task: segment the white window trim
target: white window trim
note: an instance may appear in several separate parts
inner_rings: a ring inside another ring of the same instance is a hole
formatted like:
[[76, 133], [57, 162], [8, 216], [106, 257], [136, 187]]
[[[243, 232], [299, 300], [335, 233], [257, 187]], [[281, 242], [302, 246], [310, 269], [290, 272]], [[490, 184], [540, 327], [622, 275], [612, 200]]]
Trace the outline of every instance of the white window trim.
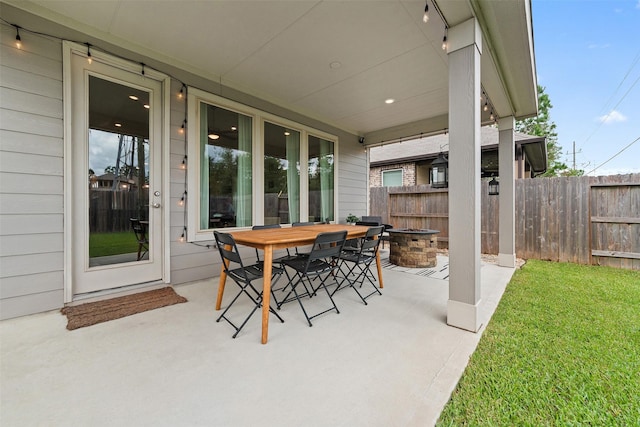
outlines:
[[[338, 207], [337, 186], [339, 181], [338, 172], [338, 137], [327, 133], [255, 108], [188, 86], [188, 117], [187, 130], [188, 134], [187, 166], [188, 194], [193, 196], [187, 198], [187, 240], [191, 242], [208, 241], [213, 239], [211, 230], [199, 231], [199, 225], [200, 182], [199, 175], [200, 171], [199, 134], [200, 113], [199, 104], [203, 102], [214, 105], [251, 117], [253, 122], [252, 145], [252, 163], [253, 171], [252, 196], [252, 224], [264, 224], [264, 155], [263, 132], [265, 122], [285, 127], [300, 132], [300, 219], [308, 218], [308, 170], [307, 166], [308, 156], [308, 136], [310, 135], [330, 141], [334, 144], [334, 218], [337, 218]], [[224, 229], [229, 231], [247, 229], [249, 227], [235, 227]]]

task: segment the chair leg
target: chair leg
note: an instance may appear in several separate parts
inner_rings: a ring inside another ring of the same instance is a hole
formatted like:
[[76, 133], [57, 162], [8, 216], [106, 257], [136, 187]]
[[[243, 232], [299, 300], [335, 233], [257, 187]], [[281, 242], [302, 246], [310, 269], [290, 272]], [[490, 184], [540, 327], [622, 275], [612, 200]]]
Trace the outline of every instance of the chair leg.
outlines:
[[[258, 308], [262, 307], [263, 299], [262, 293], [260, 292], [250, 284], [242, 285], [238, 283], [241, 289], [235, 297], [231, 301], [221, 315], [217, 318], [216, 323], [223, 319], [235, 329], [235, 333], [231, 337], [236, 338], [239, 333]], [[238, 326], [231, 321], [226, 315], [226, 314], [236, 301], [243, 293], [255, 304], [249, 315], [244, 320], [241, 325]], [[268, 310], [272, 313], [283, 323], [285, 322], [271, 306]], [[251, 288], [256, 296], [252, 296], [247, 290]]]
[[[348, 273], [340, 284], [340, 287], [334, 290], [334, 294], [338, 290], [343, 288], [342, 284], [346, 280], [351, 288], [353, 288], [365, 305], [368, 305], [366, 299], [371, 296], [377, 293], [377, 294], [382, 295], [372, 278], [375, 279], [370, 270], [370, 268], [375, 258], [371, 258], [368, 262], [358, 263], [353, 263], [353, 266], [350, 268]], [[354, 285], [359, 284], [361, 289], [364, 283], [366, 279], [373, 287], [375, 291], [363, 296]], [[355, 279], [351, 280], [349, 278], [350, 274], [355, 274], [356, 267], [360, 270]]]

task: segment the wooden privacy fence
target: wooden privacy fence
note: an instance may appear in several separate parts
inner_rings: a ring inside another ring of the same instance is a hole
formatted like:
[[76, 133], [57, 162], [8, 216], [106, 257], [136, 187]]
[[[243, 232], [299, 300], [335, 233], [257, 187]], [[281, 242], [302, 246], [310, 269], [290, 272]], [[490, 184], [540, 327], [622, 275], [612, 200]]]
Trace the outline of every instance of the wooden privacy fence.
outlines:
[[[141, 196], [137, 190], [127, 191], [90, 191], [89, 212], [89, 228], [91, 232], [101, 233], [106, 232], [118, 232], [131, 231], [130, 218], [135, 218], [143, 220], [148, 220], [148, 190], [145, 189]], [[143, 197], [142, 201], [139, 197]]]
[[[640, 270], [640, 174], [600, 177], [573, 177], [520, 179], [515, 182], [515, 213], [516, 253], [518, 257], [588, 264], [608, 265], [625, 268]], [[441, 230], [438, 239], [441, 247], [447, 247], [449, 234], [448, 213], [448, 189], [433, 189], [428, 185], [407, 187], [371, 187], [370, 192], [370, 215], [381, 215], [384, 222], [399, 228], [427, 228]], [[482, 253], [497, 254], [499, 250], [499, 196], [488, 196], [488, 183], [483, 180], [481, 188], [481, 249]]]

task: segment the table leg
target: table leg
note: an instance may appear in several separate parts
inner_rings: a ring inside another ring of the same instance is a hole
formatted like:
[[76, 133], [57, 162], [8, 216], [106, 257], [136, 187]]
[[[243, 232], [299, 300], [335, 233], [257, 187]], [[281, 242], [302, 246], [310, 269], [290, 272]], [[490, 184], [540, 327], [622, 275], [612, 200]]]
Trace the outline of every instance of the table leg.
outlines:
[[379, 287], [383, 289], [383, 281], [382, 268], [380, 256], [380, 251], [376, 251], [376, 264], [378, 273]]
[[[220, 310], [223, 297], [224, 290], [227, 276], [225, 269], [226, 260], [223, 260], [223, 264], [221, 268], [221, 272], [220, 276], [218, 292], [216, 304], [215, 309]], [[233, 248], [229, 245], [225, 245], [225, 249], [230, 250]]]
[[273, 247], [270, 245], [266, 245], [264, 249], [263, 290], [263, 298], [262, 300], [263, 304], [262, 311], [262, 344], [266, 344], [268, 340], [268, 327], [270, 312], [271, 283], [273, 254]]

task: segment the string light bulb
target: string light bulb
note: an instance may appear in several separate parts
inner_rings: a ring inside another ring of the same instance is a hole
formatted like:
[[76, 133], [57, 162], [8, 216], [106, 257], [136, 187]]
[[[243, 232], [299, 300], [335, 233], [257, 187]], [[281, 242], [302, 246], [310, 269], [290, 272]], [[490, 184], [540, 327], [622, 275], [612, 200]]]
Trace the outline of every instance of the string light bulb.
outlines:
[[180, 244], [185, 242], [185, 234], [186, 228], [183, 228], [183, 231], [179, 239]]
[[488, 106], [488, 101], [487, 103], [486, 99], [483, 107], [483, 111], [486, 111], [484, 112], [488, 111], [489, 107]]
[[446, 26], [442, 42], [442, 50], [444, 50], [446, 51], [448, 43], [447, 42], [447, 34], [448, 30]]
[[19, 32], [20, 27], [19, 26], [15, 26], [16, 30], [16, 36], [15, 38], [16, 42], [15, 44], [18, 49], [21, 49], [22, 47], [21, 38]]
[[183, 84], [180, 89], [178, 96], [179, 99], [182, 99], [184, 95], [184, 89], [185, 85]]
[[490, 116], [490, 120], [494, 121], [493, 120], [495, 119], [495, 116], [493, 110], [491, 110]]
[[187, 165], [186, 164], [187, 160], [187, 156], [185, 155], [180, 165], [180, 169], [185, 170]]
[[87, 60], [89, 64], [92, 64], [92, 57], [90, 49], [92, 44], [86, 43], [87, 47]]
[[180, 207], [183, 207], [185, 203], [185, 201], [186, 191], [185, 191], [182, 196], [178, 203], [179, 208]]
[[184, 134], [185, 130], [186, 119], [184, 119], [182, 124], [180, 130], [179, 129], [180, 134]]
[[428, 2], [426, 2], [423, 16], [423, 22], [426, 23], [428, 22], [429, 18], [428, 12], [429, 8], [428, 6]]
[[141, 74], [144, 78], [145, 74], [145, 63], [140, 63], [141, 67], [142, 67], [141, 70]]

